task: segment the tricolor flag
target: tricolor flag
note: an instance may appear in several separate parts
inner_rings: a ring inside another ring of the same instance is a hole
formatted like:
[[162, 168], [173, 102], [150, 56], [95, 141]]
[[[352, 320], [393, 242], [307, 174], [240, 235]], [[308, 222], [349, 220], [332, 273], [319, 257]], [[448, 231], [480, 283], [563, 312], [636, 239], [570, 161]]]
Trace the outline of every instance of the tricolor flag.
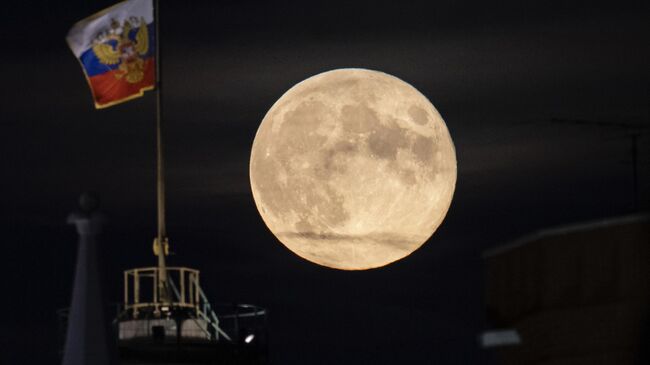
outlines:
[[153, 89], [155, 82], [155, 44], [153, 4], [151, 0], [126, 0], [80, 21], [71, 28], [66, 38], [68, 45], [80, 62], [91, 89], [96, 108], [105, 108], [143, 95], [144, 91]]

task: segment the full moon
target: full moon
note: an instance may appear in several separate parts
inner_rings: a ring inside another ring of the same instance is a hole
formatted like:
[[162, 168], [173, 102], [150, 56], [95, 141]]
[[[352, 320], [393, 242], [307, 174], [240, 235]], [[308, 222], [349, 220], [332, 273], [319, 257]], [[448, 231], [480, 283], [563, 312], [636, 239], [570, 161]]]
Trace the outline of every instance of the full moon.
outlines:
[[358, 270], [380, 267], [408, 256], [430, 238], [442, 222], [450, 206], [455, 187], [457, 171], [455, 149], [445, 122], [429, 100], [411, 85], [393, 76], [381, 72], [363, 69], [340, 69], [319, 74], [300, 82], [285, 93], [269, 110], [258, 129], [251, 152], [250, 171], [251, 188], [257, 208], [269, 229], [288, 248], [301, 257], [317, 264], [337, 269]]

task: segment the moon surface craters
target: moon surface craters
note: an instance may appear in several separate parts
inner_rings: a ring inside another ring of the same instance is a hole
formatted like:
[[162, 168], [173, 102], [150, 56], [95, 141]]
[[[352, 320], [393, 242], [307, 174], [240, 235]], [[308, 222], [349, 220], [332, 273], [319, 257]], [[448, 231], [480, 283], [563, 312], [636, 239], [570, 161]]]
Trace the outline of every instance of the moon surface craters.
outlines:
[[251, 186], [256, 204], [267, 226], [285, 246], [300, 256], [322, 265], [342, 269], [364, 269], [381, 266], [406, 256], [423, 244], [433, 233], [446, 214], [454, 191], [456, 176], [456, 162], [453, 144], [443, 120], [427, 99], [411, 86], [396, 78], [379, 72], [359, 69], [346, 69], [323, 73], [303, 81], [284, 94], [268, 112], [259, 128], [253, 145], [250, 167]]

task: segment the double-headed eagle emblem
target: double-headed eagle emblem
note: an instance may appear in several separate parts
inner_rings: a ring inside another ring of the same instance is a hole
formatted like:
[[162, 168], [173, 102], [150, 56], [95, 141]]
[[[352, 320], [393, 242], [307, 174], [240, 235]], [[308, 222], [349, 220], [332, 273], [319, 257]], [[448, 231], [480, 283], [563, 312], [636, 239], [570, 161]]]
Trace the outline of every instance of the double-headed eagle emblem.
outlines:
[[[115, 73], [115, 76], [118, 80], [123, 78], [130, 83], [136, 83], [141, 81], [144, 76], [144, 63], [142, 56], [146, 55], [149, 49], [149, 39], [147, 25], [144, 18], [139, 18], [139, 28], [134, 39], [129, 38], [133, 26], [129, 20], [125, 20], [120, 28], [119, 22], [113, 20], [111, 24], [112, 29], [96, 41], [92, 47], [93, 51], [101, 63], [107, 65], [114, 65], [119, 63], [119, 72]], [[111, 40], [118, 41], [115, 44], [107, 42]]]

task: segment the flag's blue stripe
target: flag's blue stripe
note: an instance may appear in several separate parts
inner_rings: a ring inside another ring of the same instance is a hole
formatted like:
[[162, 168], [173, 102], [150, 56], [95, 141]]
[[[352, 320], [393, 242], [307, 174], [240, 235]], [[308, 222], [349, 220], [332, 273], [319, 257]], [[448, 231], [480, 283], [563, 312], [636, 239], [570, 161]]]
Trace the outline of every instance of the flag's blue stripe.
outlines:
[[[81, 54], [80, 59], [81, 62], [86, 71], [86, 74], [90, 77], [104, 73], [119, 68], [120, 63], [113, 65], [108, 65], [101, 63], [91, 48]], [[155, 28], [153, 24], [148, 24], [149, 44], [149, 48], [147, 54], [141, 57], [145, 59], [154, 56], [155, 52]], [[134, 39], [139, 28], [135, 28], [130, 31], [129, 38]], [[114, 47], [117, 45], [117, 41], [113, 40], [106, 43], [109, 43]]]

